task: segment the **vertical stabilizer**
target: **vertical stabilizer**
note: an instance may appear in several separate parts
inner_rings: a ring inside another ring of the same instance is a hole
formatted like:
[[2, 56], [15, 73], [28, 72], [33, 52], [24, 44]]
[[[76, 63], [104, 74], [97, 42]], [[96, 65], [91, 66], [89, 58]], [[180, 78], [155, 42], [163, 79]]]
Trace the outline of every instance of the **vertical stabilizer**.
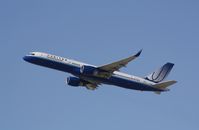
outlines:
[[173, 63], [166, 63], [166, 64], [157, 70], [152, 73], [148, 76], [146, 78], [147, 80], [157, 83], [161, 82], [167, 77], [174, 65]]

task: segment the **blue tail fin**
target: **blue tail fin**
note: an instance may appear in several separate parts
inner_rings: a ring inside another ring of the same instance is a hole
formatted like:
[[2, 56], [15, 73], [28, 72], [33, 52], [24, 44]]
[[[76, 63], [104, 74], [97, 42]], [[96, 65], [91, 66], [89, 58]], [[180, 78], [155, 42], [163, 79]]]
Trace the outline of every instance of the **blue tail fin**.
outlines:
[[167, 63], [159, 69], [155, 71], [145, 78], [146, 79], [153, 82], [157, 83], [161, 82], [167, 77], [174, 65], [173, 63]]

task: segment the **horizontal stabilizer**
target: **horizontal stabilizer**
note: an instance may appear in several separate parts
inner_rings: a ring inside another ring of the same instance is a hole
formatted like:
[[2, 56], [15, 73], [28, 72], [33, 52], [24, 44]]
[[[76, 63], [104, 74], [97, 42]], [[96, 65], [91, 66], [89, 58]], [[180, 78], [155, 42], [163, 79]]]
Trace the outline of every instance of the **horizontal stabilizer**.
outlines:
[[174, 80], [170, 80], [172, 81], [166, 81], [159, 83], [158, 83], [152, 86], [155, 88], [161, 89], [162, 90], [166, 90], [166, 88], [178, 82]]
[[161, 94], [161, 92], [162, 91], [166, 91], [170, 90], [166, 88], [168, 87], [176, 83], [177, 83], [177, 81], [171, 80], [172, 81], [167, 81], [155, 84], [154, 86], [153, 84], [153, 87], [161, 90], [161, 91], [155, 91], [155, 94]]

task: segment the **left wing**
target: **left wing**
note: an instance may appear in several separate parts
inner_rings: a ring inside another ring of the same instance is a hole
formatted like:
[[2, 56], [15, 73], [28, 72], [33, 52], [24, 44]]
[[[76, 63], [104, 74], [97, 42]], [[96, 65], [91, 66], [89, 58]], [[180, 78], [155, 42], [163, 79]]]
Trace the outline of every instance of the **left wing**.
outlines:
[[103, 70], [107, 72], [112, 74], [114, 71], [118, 71], [120, 68], [124, 67], [131, 61], [137, 58], [141, 54], [142, 50], [141, 50], [136, 54], [127, 58], [123, 59], [119, 61], [114, 62], [109, 64], [98, 67], [98, 69]]

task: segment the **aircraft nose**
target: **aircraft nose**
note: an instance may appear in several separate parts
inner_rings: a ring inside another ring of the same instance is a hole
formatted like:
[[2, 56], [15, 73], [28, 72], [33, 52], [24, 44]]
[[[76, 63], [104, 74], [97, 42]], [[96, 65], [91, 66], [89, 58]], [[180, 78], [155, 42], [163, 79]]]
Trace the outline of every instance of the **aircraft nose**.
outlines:
[[29, 62], [30, 60], [29, 56], [25, 56], [24, 55], [23, 60]]

